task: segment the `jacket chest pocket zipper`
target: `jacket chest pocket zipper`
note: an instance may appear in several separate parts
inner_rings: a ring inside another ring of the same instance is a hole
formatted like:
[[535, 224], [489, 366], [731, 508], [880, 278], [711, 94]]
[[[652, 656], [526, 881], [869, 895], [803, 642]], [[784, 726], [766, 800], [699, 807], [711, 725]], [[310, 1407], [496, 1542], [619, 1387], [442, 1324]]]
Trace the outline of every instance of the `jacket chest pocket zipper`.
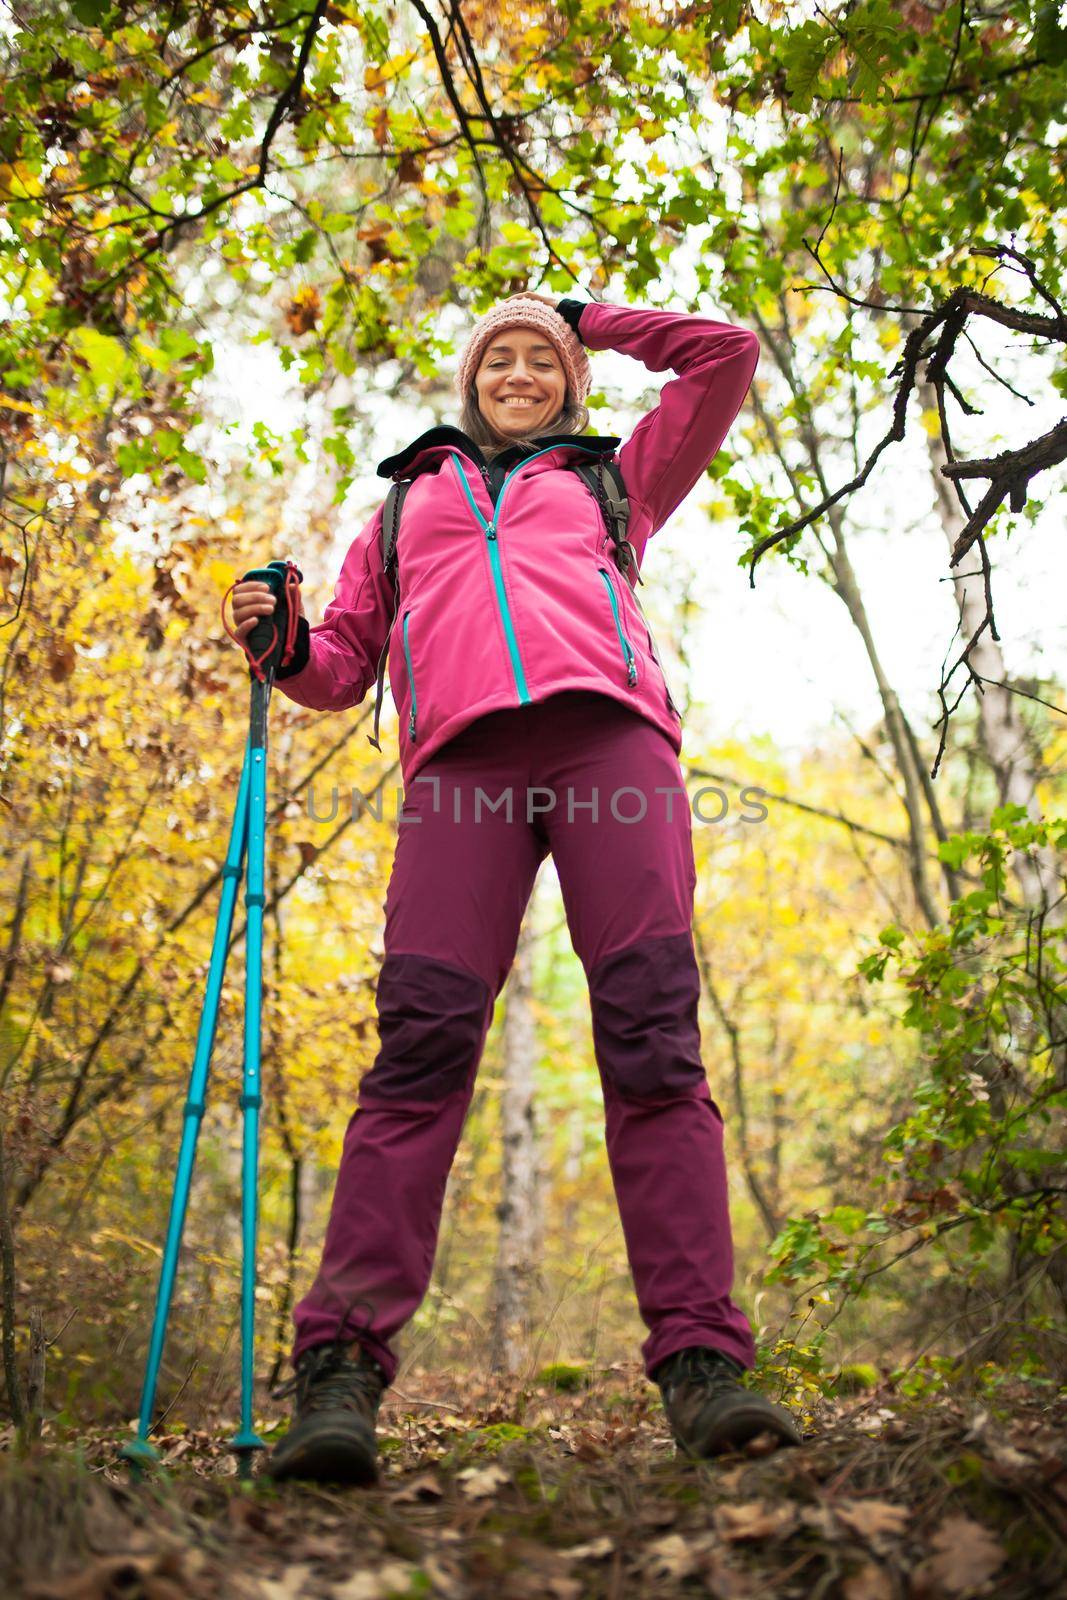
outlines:
[[638, 673], [636, 657], [632, 647], [623, 631], [616, 592], [607, 569], [599, 566], [598, 571], [604, 583], [610, 602], [615, 626], [627, 673], [627, 683], [632, 687], [638, 683]]
[[416, 729], [417, 707], [415, 682], [411, 658], [408, 631], [410, 612], [406, 612], [403, 619], [403, 645], [407, 667], [409, 688], [411, 699], [411, 708], [409, 717], [408, 732], [412, 743], [416, 743]]

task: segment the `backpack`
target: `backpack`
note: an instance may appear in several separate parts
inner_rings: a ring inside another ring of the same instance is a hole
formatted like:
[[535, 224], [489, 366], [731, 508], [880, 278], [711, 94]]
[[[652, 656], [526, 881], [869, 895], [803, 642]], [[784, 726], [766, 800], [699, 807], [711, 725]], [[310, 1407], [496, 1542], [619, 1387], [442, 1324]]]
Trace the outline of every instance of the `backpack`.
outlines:
[[[642, 582], [635, 552], [627, 536], [630, 506], [621, 471], [617, 463], [599, 460], [595, 463], [568, 463], [565, 469], [578, 472], [600, 504], [614, 547], [613, 553], [616, 564], [633, 589], [635, 602], [647, 627], [652, 653], [663, 674], [662, 663], [636, 591], [636, 585]], [[389, 489], [384, 505], [380, 538], [384, 571], [394, 590], [395, 605], [378, 663], [373, 735], [368, 735], [369, 742], [380, 751], [381, 745], [377, 737], [384, 689], [384, 677], [390, 637], [400, 606], [397, 564], [397, 544], [401, 512], [405, 496], [414, 478], [395, 480]], [[677, 710], [668, 687], [667, 700], [672, 709]]]

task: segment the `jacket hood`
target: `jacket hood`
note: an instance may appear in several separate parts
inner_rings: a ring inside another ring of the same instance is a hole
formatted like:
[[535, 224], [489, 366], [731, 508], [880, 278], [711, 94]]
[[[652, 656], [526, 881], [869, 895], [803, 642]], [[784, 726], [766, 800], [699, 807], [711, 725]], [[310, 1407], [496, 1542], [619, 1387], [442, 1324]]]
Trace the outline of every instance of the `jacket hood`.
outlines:
[[[488, 465], [482, 449], [462, 430], [452, 425], [442, 424], [428, 429], [400, 451], [384, 459], [377, 466], [377, 475], [384, 478], [395, 477], [405, 472], [424, 451], [436, 448], [458, 448], [484, 468]], [[620, 437], [553, 433], [539, 436], [537, 448], [544, 449], [553, 446], [580, 445], [584, 452], [594, 451], [608, 455], [613, 453], [621, 441]], [[516, 460], [530, 453], [529, 447], [517, 443], [494, 455], [494, 462], [502, 462], [513, 455]]]

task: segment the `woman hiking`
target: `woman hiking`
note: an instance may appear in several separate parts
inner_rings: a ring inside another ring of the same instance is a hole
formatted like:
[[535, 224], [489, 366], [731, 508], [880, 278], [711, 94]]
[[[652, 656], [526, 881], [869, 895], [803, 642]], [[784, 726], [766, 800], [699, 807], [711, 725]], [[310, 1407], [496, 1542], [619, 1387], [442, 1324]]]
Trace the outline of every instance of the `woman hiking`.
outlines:
[[[513, 294], [479, 319], [458, 363], [459, 426], [435, 425], [377, 466], [380, 477], [409, 480], [397, 541], [396, 585], [383, 565], [381, 505], [351, 544], [321, 623], [311, 628], [301, 612], [294, 656], [275, 676], [287, 698], [315, 710], [350, 710], [366, 698], [387, 644], [405, 793], [385, 907], [384, 958], [377, 985], [379, 1048], [348, 1126], [318, 1276], [294, 1312], [293, 1377], [276, 1395], [294, 1394], [294, 1421], [265, 1466], [272, 1477], [372, 1483], [377, 1475], [375, 1428], [381, 1395], [396, 1373], [395, 1336], [420, 1305], [430, 1280], [445, 1189], [493, 1011], [515, 956], [521, 921], [541, 861], [553, 853], [574, 948], [588, 979], [595, 1053], [604, 1095], [607, 1151], [640, 1312], [649, 1332], [641, 1351], [681, 1450], [708, 1457], [765, 1433], [777, 1444], [801, 1443], [789, 1413], [740, 1381], [756, 1362], [752, 1327], [732, 1298], [733, 1263], [721, 1116], [702, 1067], [698, 1021], [699, 977], [691, 935], [695, 882], [690, 810], [680, 764], [681, 724], [628, 574], [638, 575], [646, 544], [701, 478], [741, 407], [759, 357], [751, 331], [701, 314]], [[618, 350], [672, 377], [626, 441], [588, 434], [589, 350]], [[572, 466], [616, 461], [629, 498], [628, 559], [617, 565], [602, 474], [595, 492]], [[239, 640], [274, 606], [269, 588], [255, 581], [238, 583], [232, 599]]]

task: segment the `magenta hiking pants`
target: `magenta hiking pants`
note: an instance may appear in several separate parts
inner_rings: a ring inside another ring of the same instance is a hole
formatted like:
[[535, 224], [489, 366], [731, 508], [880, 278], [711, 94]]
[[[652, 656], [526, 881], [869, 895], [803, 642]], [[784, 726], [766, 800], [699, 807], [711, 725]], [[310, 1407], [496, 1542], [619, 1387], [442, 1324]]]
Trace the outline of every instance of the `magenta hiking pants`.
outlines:
[[380, 1049], [359, 1087], [359, 1102], [347, 1129], [320, 1268], [311, 1289], [295, 1309], [294, 1362], [310, 1345], [357, 1338], [393, 1381], [398, 1363], [393, 1338], [416, 1310], [429, 1287], [445, 1190], [494, 1008], [513, 961], [523, 916], [541, 860], [553, 853], [572, 940], [588, 979], [595, 1054], [603, 1089], [607, 1151], [640, 1312], [650, 1332], [641, 1347], [647, 1374], [676, 1350], [695, 1344], [717, 1347], [749, 1369], [756, 1359], [750, 1322], [732, 1299], [733, 1259], [720, 1109], [711, 1098], [701, 1058], [698, 1019], [699, 978], [691, 932], [695, 879], [690, 808], [678, 759], [666, 735], [628, 707], [595, 692], [567, 691], [533, 704], [486, 713], [433, 755], [405, 790], [385, 911], [385, 953], [376, 990]]

